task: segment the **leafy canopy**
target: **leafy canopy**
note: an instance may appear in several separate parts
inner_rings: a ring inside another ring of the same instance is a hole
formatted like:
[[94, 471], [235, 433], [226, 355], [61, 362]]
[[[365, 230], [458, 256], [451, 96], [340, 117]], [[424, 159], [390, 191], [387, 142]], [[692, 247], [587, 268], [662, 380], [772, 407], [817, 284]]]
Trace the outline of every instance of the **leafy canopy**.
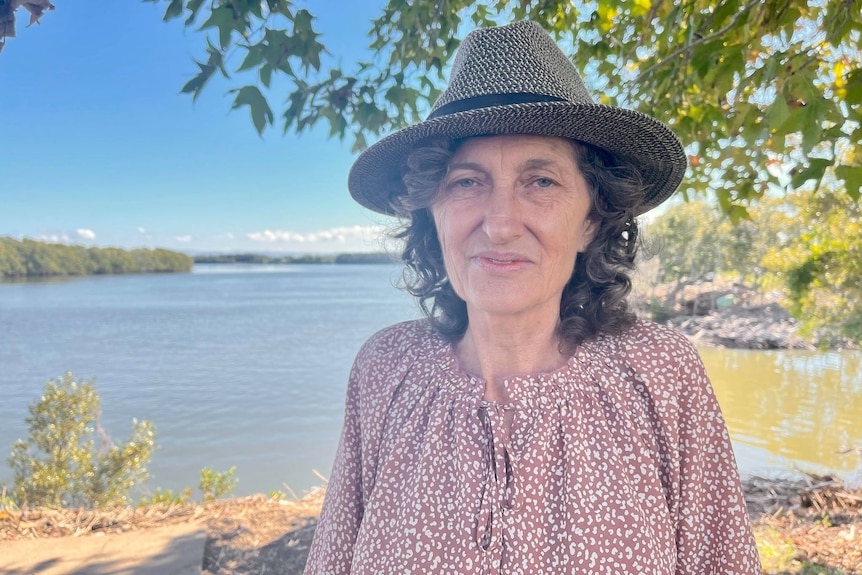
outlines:
[[603, 104], [633, 107], [667, 122], [687, 146], [691, 169], [683, 194], [713, 191], [723, 212], [736, 222], [749, 216], [743, 204], [759, 198], [777, 178], [767, 168], [772, 165], [792, 166], [790, 186], [797, 188], [813, 180], [816, 187], [827, 173], [845, 182], [845, 190], [855, 201], [862, 185], [862, 163], [853, 152], [862, 137], [862, 73], [859, 41], [862, 28], [862, 0], [697, 0], [681, 3], [664, 0], [602, 0], [597, 3], [562, 0], [474, 1], [390, 0], [368, 32], [372, 60], [335, 65], [322, 41], [311, 12], [286, 0], [143, 0], [166, 4], [164, 20], [183, 18], [185, 26], [206, 32], [205, 56], [197, 63], [199, 71], [181, 90], [196, 97], [218, 71], [233, 86], [234, 108], [247, 106], [259, 134], [278, 121], [284, 132], [300, 132], [319, 123], [328, 125], [331, 137], [352, 137], [356, 151], [383, 134], [421, 119], [445, 83], [444, 72], [466, 30], [527, 18], [540, 22], [570, 54]]

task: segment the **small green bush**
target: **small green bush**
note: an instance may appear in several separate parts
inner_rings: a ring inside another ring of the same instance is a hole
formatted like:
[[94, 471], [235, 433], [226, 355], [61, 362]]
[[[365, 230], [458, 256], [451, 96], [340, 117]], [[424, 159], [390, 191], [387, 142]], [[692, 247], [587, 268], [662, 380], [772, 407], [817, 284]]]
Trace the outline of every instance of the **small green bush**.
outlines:
[[236, 469], [235, 466], [230, 468], [227, 472], [216, 472], [209, 468], [202, 468], [199, 488], [203, 496], [203, 501], [206, 502], [222, 497], [231, 493], [235, 488], [238, 482], [234, 477]]
[[[100, 399], [95, 390], [93, 380], [79, 381], [70, 371], [59, 378], [46, 382], [43, 395], [29, 406], [30, 417], [25, 420], [29, 428], [29, 436], [26, 441], [20, 440], [15, 444], [8, 462], [14, 473], [14, 497], [18, 502], [36, 506], [72, 506], [95, 507], [128, 501], [129, 489], [147, 479], [148, 475], [147, 465], [155, 448], [155, 428], [150, 422], [133, 420], [133, 434], [126, 442], [116, 445], [99, 425]], [[98, 430], [99, 436], [98, 446], [93, 436]]]
[[171, 490], [162, 491], [161, 488], [157, 488], [151, 497], [143, 497], [138, 505], [142, 507], [152, 505], [179, 505], [188, 504], [191, 500], [192, 492], [192, 488], [187, 488], [181, 493], [175, 492]]

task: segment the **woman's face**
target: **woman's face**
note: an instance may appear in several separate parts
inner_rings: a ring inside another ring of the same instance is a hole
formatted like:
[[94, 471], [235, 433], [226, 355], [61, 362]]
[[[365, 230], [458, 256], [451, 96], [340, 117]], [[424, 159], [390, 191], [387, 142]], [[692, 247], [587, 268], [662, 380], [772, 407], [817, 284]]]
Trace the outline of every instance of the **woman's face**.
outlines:
[[582, 251], [592, 238], [593, 224], [586, 219], [591, 204], [586, 184], [577, 165], [572, 143], [561, 138], [529, 135], [508, 135], [470, 138], [463, 142], [452, 157], [438, 194], [431, 206], [448, 276], [455, 291], [467, 304], [469, 313], [482, 312], [494, 315], [516, 315], [557, 318], [562, 291], [573, 271], [577, 252]]

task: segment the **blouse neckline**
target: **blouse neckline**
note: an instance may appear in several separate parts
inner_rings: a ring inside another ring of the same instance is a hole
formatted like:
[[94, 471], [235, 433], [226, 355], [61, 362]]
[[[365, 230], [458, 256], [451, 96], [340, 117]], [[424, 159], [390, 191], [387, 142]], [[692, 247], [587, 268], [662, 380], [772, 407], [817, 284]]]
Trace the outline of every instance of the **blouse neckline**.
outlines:
[[469, 394], [479, 403], [485, 405], [505, 405], [534, 404], [535, 400], [557, 395], [562, 388], [579, 388], [585, 391], [595, 391], [597, 387], [588, 367], [591, 362], [591, 354], [588, 342], [578, 347], [574, 354], [570, 355], [563, 365], [553, 371], [518, 374], [506, 378], [503, 383], [511, 401], [507, 404], [484, 400], [485, 379], [481, 377], [467, 373], [461, 369], [453, 344], [434, 332], [435, 353], [431, 354], [445, 375], [445, 381], [463, 393]]

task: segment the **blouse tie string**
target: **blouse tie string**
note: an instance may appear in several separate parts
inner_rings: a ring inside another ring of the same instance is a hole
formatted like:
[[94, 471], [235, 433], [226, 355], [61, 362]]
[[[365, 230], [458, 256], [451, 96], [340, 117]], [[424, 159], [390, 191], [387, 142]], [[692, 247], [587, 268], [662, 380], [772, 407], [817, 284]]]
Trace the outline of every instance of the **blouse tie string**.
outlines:
[[497, 547], [501, 541], [501, 531], [499, 523], [504, 511], [512, 508], [516, 490], [512, 463], [509, 451], [509, 438], [505, 415], [512, 407], [493, 405], [480, 407], [477, 412], [483, 435], [482, 447], [485, 471], [485, 479], [482, 486], [476, 529], [476, 542], [481, 551], [489, 551]]

